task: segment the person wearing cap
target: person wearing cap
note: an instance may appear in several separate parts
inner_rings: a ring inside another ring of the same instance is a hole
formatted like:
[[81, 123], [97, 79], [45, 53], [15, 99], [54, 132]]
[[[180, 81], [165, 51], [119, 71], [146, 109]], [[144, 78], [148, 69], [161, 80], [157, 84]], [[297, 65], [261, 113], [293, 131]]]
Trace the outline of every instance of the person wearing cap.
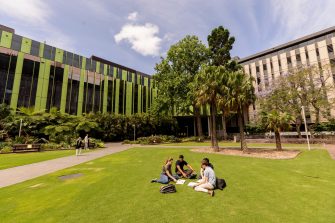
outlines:
[[209, 162], [207, 160], [203, 159], [201, 163], [202, 168], [204, 171], [204, 177], [197, 183], [193, 186], [194, 190], [196, 191], [208, 193], [209, 195], [214, 196], [214, 190], [216, 183], [216, 178], [214, 170], [209, 166]]
[[[176, 161], [176, 165], [175, 170], [176, 174], [180, 177], [189, 178], [193, 175], [195, 175], [195, 172], [191, 165], [190, 165], [184, 160], [184, 156], [182, 155], [180, 155], [178, 160]], [[184, 170], [184, 166], [187, 166], [189, 169]]]

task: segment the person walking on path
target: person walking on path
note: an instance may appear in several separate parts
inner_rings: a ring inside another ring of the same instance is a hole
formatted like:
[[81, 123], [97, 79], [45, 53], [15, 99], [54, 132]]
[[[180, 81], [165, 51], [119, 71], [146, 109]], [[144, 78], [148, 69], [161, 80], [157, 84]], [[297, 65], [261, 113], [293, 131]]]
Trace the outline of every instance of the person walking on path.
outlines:
[[82, 139], [79, 135], [79, 137], [76, 141], [76, 156], [81, 155], [82, 140]]
[[89, 150], [89, 138], [87, 133], [84, 139], [84, 148], [85, 150]]

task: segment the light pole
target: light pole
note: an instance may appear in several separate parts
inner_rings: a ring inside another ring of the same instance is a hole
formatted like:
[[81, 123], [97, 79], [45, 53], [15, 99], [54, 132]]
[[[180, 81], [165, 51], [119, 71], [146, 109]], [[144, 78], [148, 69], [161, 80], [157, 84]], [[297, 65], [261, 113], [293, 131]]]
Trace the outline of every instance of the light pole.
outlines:
[[187, 132], [187, 138], [188, 136], [188, 126], [186, 126]]
[[306, 119], [304, 106], [302, 106], [302, 113], [304, 121], [305, 126], [306, 140], [307, 138], [308, 150], [312, 149], [310, 147], [308, 132], [307, 128], [307, 124]]
[[134, 131], [134, 143], [136, 139], [136, 125], [135, 124], [133, 125]]
[[21, 135], [22, 125], [22, 121], [23, 121], [21, 118], [20, 123], [19, 134], [19, 138]]

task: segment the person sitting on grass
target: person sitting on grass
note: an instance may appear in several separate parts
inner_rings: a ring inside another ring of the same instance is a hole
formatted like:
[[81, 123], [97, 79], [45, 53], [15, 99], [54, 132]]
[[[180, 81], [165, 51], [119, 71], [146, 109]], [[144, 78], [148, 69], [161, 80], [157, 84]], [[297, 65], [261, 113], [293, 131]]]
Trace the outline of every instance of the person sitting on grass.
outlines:
[[155, 179], [151, 180], [151, 182], [155, 182], [163, 184], [166, 184], [170, 182], [168, 181], [172, 181], [177, 182], [177, 180], [179, 177], [175, 175], [172, 175], [171, 169], [173, 160], [173, 158], [170, 158], [166, 160], [165, 164], [162, 168], [162, 172], [159, 179]]
[[198, 182], [200, 183], [196, 183], [193, 187], [195, 191], [204, 192], [209, 194], [212, 196], [214, 196], [214, 190], [216, 183], [216, 178], [214, 170], [209, 166], [209, 162], [207, 160], [203, 159], [201, 164], [202, 168], [204, 171], [204, 177]]
[[[199, 179], [202, 179], [204, 176], [204, 171], [202, 167], [200, 167], [200, 174]], [[207, 161], [209, 163], [209, 167], [211, 167], [214, 171], [214, 167], [210, 162], [208, 158], [204, 158], [203, 160]]]
[[[176, 165], [175, 170], [176, 174], [180, 177], [189, 178], [194, 177], [195, 179], [196, 175], [195, 172], [191, 165], [190, 165], [184, 160], [184, 156], [182, 155], [180, 155], [178, 160], [176, 161]], [[184, 170], [184, 166], [187, 166], [189, 169]]]

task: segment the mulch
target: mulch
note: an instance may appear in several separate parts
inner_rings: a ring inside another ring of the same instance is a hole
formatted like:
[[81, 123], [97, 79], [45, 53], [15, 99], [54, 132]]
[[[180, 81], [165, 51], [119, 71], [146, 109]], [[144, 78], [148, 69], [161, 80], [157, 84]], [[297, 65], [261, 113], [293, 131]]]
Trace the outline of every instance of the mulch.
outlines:
[[192, 149], [191, 151], [195, 152], [206, 153], [237, 156], [250, 157], [260, 158], [273, 159], [292, 159], [296, 157], [302, 151], [298, 150], [282, 150], [280, 151], [271, 149], [265, 149], [267, 150], [261, 149], [255, 149], [257, 148], [248, 149], [247, 151], [243, 151], [239, 149], [225, 148], [220, 148], [219, 152], [214, 152], [212, 149], [208, 148], [198, 148], [196, 149]]

